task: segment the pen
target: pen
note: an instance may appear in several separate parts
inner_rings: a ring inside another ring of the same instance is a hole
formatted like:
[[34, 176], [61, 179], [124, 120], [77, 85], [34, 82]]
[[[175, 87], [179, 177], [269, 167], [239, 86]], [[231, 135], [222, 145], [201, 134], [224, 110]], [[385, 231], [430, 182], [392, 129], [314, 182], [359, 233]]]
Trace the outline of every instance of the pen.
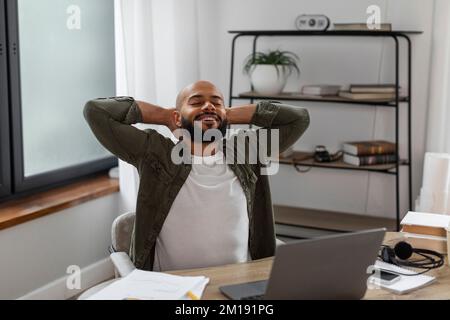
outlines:
[[190, 290], [185, 294], [192, 300], [199, 300], [201, 299]]

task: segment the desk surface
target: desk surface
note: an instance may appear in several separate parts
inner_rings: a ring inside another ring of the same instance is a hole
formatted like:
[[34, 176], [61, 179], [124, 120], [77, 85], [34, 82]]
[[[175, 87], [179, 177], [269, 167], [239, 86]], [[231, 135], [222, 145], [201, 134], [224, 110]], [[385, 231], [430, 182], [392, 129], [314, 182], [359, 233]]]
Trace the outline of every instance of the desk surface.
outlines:
[[[187, 276], [197, 276], [202, 275], [210, 278], [210, 283], [206, 288], [202, 298], [207, 300], [226, 299], [226, 297], [220, 292], [219, 288], [224, 285], [235, 284], [268, 279], [273, 261], [273, 258], [265, 258], [267, 259], [258, 260], [246, 263], [236, 264], [216, 267], [168, 272], [172, 274]], [[431, 285], [404, 295], [397, 295], [381, 289], [368, 290], [365, 295], [364, 299], [390, 299], [394, 300], [405, 299], [450, 299], [450, 268], [447, 262], [445, 266], [439, 269], [430, 271], [428, 274], [437, 277], [436, 281]], [[398, 233], [386, 233], [384, 244], [391, 244], [397, 242], [400, 237]]]

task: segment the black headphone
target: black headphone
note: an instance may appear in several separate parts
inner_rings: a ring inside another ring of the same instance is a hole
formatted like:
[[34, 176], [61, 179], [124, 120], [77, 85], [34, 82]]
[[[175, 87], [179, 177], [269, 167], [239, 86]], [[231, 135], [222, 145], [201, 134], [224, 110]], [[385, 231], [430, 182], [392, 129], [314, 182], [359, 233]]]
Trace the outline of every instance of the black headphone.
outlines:
[[[444, 263], [444, 256], [441, 254], [435, 251], [427, 249], [422, 249], [414, 248], [408, 243], [404, 241], [401, 241], [396, 244], [394, 248], [387, 246], [383, 245], [379, 257], [382, 261], [402, 267], [402, 266], [422, 269], [426, 269], [425, 273], [426, 272], [432, 269], [441, 267]], [[414, 260], [409, 260], [414, 253], [422, 257]]]

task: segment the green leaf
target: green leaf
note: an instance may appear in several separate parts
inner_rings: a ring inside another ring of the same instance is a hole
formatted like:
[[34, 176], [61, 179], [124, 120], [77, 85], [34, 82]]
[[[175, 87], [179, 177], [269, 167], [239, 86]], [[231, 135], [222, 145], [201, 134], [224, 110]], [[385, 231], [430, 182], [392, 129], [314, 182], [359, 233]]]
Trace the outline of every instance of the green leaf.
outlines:
[[272, 65], [276, 68], [277, 72], [278, 77], [280, 72], [280, 68], [287, 71], [290, 76], [294, 70], [299, 76], [300, 70], [297, 63], [300, 59], [298, 55], [292, 52], [288, 51], [282, 51], [278, 50], [270, 50], [266, 53], [262, 52], [256, 52], [248, 55], [244, 61], [244, 65], [243, 70], [244, 74], [250, 75], [253, 70], [256, 66], [261, 64], [266, 65]]

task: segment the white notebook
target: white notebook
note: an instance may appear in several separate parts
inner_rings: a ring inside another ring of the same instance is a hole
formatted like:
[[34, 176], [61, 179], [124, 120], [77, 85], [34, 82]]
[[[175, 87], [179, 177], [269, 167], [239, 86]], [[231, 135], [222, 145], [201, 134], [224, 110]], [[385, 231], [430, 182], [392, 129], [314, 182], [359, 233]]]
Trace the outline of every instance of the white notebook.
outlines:
[[407, 276], [401, 275], [399, 280], [389, 285], [381, 284], [380, 285], [382, 288], [397, 294], [405, 294], [417, 289], [421, 288], [432, 283], [435, 279], [435, 277], [423, 274], [419, 274], [411, 270], [399, 267], [398, 266], [381, 261], [376, 261], [375, 268], [378, 268], [404, 274], [417, 274], [413, 276]]
[[190, 291], [199, 298], [201, 297], [205, 288], [210, 279], [202, 276], [192, 277], [178, 276], [155, 272], [144, 271], [136, 269], [125, 277], [113, 283], [87, 299], [92, 300], [124, 300], [128, 299], [147, 300], [186, 300], [191, 298], [186, 293]]

